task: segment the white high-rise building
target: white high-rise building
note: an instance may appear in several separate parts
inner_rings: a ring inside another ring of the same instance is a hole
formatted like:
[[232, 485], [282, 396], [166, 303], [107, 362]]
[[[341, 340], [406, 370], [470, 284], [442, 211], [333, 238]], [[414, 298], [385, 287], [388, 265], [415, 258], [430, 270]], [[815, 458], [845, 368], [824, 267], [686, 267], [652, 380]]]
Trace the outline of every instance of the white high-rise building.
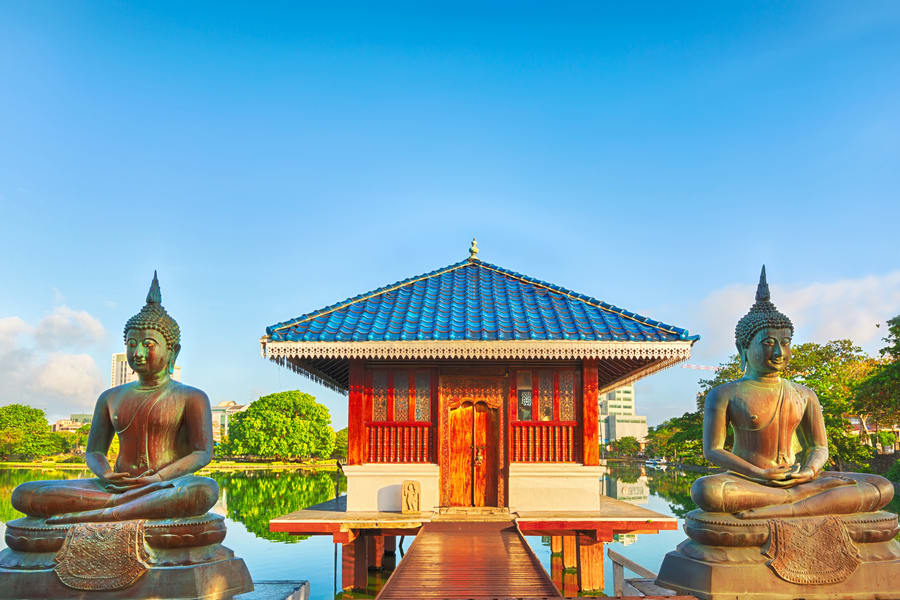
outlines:
[[599, 440], [601, 445], [630, 436], [635, 438], [642, 443], [646, 440], [648, 429], [646, 416], [635, 415], [635, 398], [633, 385], [627, 385], [605, 394], [599, 398]]
[[[127, 362], [126, 353], [115, 353], [112, 355], [111, 376], [111, 387], [115, 387], [138, 380], [138, 376], [130, 367]], [[176, 364], [172, 376], [173, 380], [181, 381], [181, 367]]]

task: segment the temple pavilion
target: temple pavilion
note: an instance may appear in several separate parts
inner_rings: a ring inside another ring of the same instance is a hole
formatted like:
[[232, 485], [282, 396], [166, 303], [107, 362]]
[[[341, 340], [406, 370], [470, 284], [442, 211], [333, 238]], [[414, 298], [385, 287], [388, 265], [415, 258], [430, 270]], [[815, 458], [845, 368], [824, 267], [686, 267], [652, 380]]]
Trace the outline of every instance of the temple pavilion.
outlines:
[[346, 511], [399, 511], [403, 481], [420, 481], [420, 511], [449, 507], [499, 507], [524, 514], [528, 511], [598, 511], [602, 502], [598, 436], [598, 396], [687, 359], [698, 337], [679, 327], [660, 322], [594, 298], [479, 260], [474, 240], [467, 260], [392, 284], [267, 327], [260, 341], [263, 356], [349, 396], [349, 431]]

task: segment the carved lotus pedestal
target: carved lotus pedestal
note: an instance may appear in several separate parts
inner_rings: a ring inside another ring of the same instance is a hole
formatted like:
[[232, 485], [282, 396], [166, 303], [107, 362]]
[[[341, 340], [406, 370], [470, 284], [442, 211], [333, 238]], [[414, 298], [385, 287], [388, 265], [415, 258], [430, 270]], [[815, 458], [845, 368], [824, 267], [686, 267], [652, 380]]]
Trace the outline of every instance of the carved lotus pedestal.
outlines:
[[892, 538], [898, 533], [897, 515], [885, 512], [819, 517], [805, 517], [765, 520], [743, 520], [727, 513], [711, 513], [695, 510], [686, 515], [684, 529], [689, 537], [665, 557], [657, 579], [657, 584], [706, 600], [820, 599], [900, 599], [900, 544]]
[[225, 536], [225, 524], [222, 516], [207, 514], [197, 518], [49, 525], [43, 519], [23, 518], [8, 522], [5, 538], [8, 548], [0, 552], [0, 599], [53, 599], [192, 598], [225, 599], [254, 590], [249, 573], [243, 561], [221, 544]]

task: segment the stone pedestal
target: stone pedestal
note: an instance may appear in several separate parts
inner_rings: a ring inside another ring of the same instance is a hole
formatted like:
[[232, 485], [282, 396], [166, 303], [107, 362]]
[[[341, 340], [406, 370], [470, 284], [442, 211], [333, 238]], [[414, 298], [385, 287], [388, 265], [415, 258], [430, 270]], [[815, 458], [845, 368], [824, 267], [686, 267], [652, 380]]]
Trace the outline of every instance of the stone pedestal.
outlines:
[[183, 519], [49, 525], [42, 519], [24, 518], [8, 522], [5, 536], [8, 548], [0, 552], [0, 599], [53, 599], [137, 598], [186, 599], [190, 598], [227, 599], [253, 589], [249, 573], [243, 561], [220, 543], [225, 537], [224, 520], [219, 515], [209, 514], [198, 517]]
[[665, 557], [656, 581], [659, 585], [706, 600], [757, 600], [802, 598], [806, 600], [843, 599], [900, 599], [900, 544], [892, 538], [898, 533], [897, 515], [881, 512], [825, 517], [806, 517], [766, 520], [743, 520], [726, 513], [709, 513], [696, 510], [686, 515], [684, 528], [689, 537]]

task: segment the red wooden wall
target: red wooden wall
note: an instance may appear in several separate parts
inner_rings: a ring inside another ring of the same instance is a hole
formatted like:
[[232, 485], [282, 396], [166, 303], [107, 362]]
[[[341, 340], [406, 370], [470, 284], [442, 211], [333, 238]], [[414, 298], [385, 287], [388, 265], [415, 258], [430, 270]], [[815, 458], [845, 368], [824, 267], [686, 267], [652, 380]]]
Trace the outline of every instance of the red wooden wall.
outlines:
[[[538, 377], [533, 375], [533, 419], [519, 421], [516, 376], [516, 368], [506, 368], [509, 387], [507, 418], [500, 421], [499, 426], [505, 430], [497, 439], [507, 450], [502, 452], [509, 462], [580, 462], [586, 465], [599, 465], [598, 428], [598, 360], [585, 360], [581, 366], [575, 384], [575, 420], [568, 421], [560, 420], [559, 391], [559, 374], [555, 375], [553, 392], [554, 404], [551, 420], [538, 420]], [[385, 421], [373, 421], [373, 406], [372, 371], [360, 360], [351, 360], [350, 365], [348, 464], [355, 465], [367, 463], [436, 463], [439, 455], [438, 425], [445, 411], [438, 391], [438, 367], [432, 367], [430, 421], [394, 421], [393, 375], [389, 376], [390, 383]], [[411, 398], [409, 415], [414, 415], [414, 403]], [[401, 368], [411, 371], [408, 365]], [[387, 369], [391, 366], [378, 366]]]

